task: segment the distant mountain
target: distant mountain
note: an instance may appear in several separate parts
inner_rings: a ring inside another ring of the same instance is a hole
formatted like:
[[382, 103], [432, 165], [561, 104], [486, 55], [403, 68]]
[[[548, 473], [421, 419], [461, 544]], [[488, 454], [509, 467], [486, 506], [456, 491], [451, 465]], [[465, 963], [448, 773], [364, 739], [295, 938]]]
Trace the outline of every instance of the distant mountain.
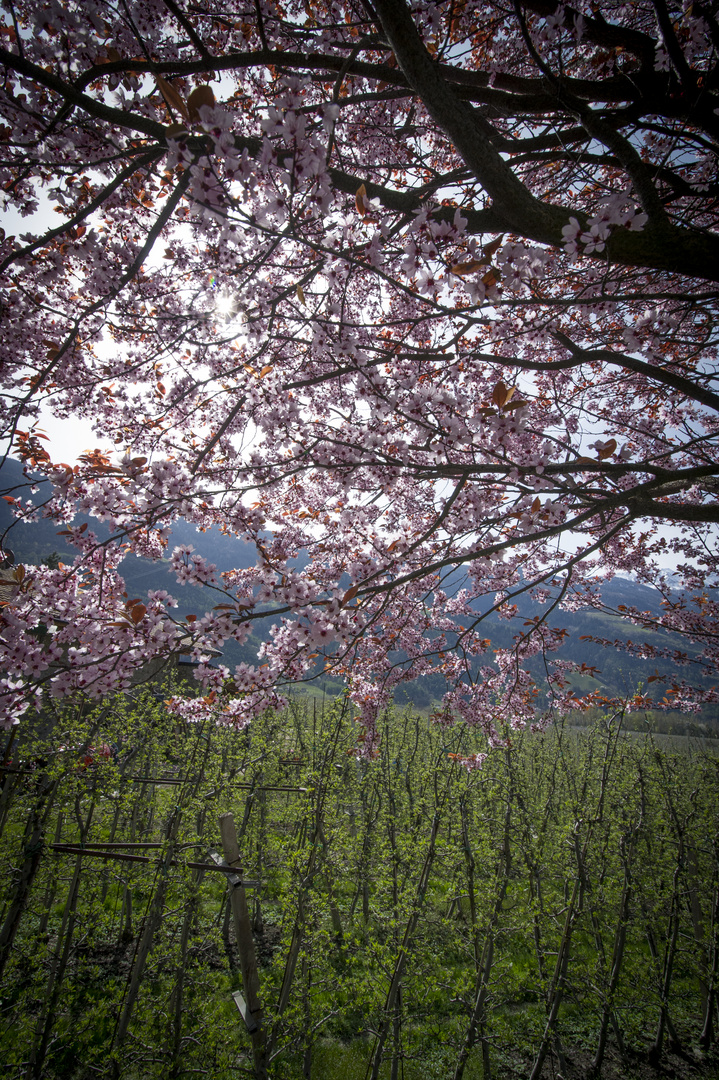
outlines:
[[[572, 677], [572, 684], [579, 693], [597, 689], [608, 696], [632, 695], [640, 684], [656, 701], [664, 695], [665, 682], [647, 680], [657, 674], [672, 678], [694, 677], [691, 670], [667, 661], [638, 658], [615, 647], [604, 647], [589, 638], [643, 643], [660, 648], [674, 648], [693, 656], [698, 652], [679, 635], [635, 626], [613, 613], [623, 604], [657, 616], [661, 613], [661, 597], [654, 590], [622, 576], [602, 585], [601, 595], [606, 611], [585, 608], [576, 612], [553, 611], [548, 624], [567, 630], [562, 648], [554, 656], [585, 665], [587, 672]], [[125, 559], [120, 567], [130, 596], [144, 596], [150, 589], [165, 589], [178, 600], [177, 616], [200, 615], [222, 600], [212, 589], [178, 583], [166, 560], [156, 562], [132, 556]], [[27, 525], [15, 521], [9, 504], [0, 497], [0, 543], [12, 549], [18, 562], [40, 564], [52, 554], [69, 563], [75, 555], [55, 523], [45, 519]], [[221, 571], [256, 565], [257, 553], [255, 547], [213, 528], [201, 533], [187, 520], [174, 522], [168, 549], [177, 544], [192, 544]], [[516, 602], [522, 620], [509, 622], [490, 614], [482, 624], [482, 633], [497, 649], [511, 646], [514, 635], [522, 630], [521, 622], [547, 611], [524, 593]], [[420, 707], [429, 706], [442, 696], [445, 680], [439, 675], [428, 675], [402, 687], [397, 696]], [[241, 647], [232, 641], [226, 645], [222, 659], [231, 669], [239, 662], [255, 662], [259, 643], [273, 621], [270, 615], [256, 624], [249, 642]], [[0, 468], [0, 494], [31, 495], [20, 463], [9, 458]], [[109, 536], [108, 527], [80, 514], [74, 523], [88, 522], [102, 540]], [[541, 688], [546, 677], [541, 657], [527, 664]], [[37, 504], [49, 496], [49, 483], [40, 480], [33, 501]], [[460, 587], [461, 571], [455, 572], [446, 585]], [[703, 716], [719, 719], [719, 707], [703, 710]], [[709, 685], [716, 681], [708, 672], [699, 682]], [[483, 607], [476, 605], [478, 614], [492, 605], [486, 600]]]
[[[4, 499], [0, 499], [0, 532], [4, 538], [3, 543], [14, 551], [20, 560], [37, 564], [50, 553], [55, 552], [69, 561], [76, 553], [59, 533], [62, 528], [45, 517], [29, 524], [18, 522], [14, 517], [10, 506]], [[226, 536], [216, 527], [201, 533], [192, 523], [181, 520], [173, 523], [169, 548], [177, 544], [192, 544], [222, 571], [237, 567], [255, 566], [257, 555], [255, 547], [234, 537]], [[31, 485], [24, 475], [21, 463], [8, 458], [0, 467], [0, 494], [31, 499], [38, 506], [50, 496], [51, 487], [49, 482], [38, 478], [36, 493], [31, 493]], [[101, 540], [108, 539], [110, 531], [106, 524], [79, 513], [74, 520], [76, 524], [88, 523]]]
[[[181, 619], [188, 614], [201, 615], [223, 599], [211, 588], [179, 584], [166, 559], [157, 562], [129, 555], [119, 567], [130, 596], [145, 597], [149, 590], [164, 589], [179, 602], [173, 613]], [[62, 562], [70, 563], [78, 553], [61, 534], [62, 528], [46, 517], [30, 524], [19, 522], [14, 518], [10, 504], [0, 497], [0, 541], [5, 549], [11, 548], [18, 563], [39, 565], [54, 554]], [[254, 566], [257, 560], [256, 548], [234, 537], [226, 536], [216, 527], [201, 533], [192, 523], [182, 520], [173, 523], [168, 546], [169, 552], [176, 544], [191, 544], [221, 571]], [[9, 495], [31, 499], [35, 505], [39, 505], [50, 496], [50, 483], [38, 478], [37, 491], [32, 494], [21, 463], [8, 458], [0, 468], [0, 496]], [[223, 661], [232, 667], [239, 662], [255, 662], [260, 640], [257, 633], [270, 626], [271, 619], [258, 621], [254, 636], [242, 647], [233, 642], [227, 643]], [[102, 541], [110, 536], [109, 526], [86, 515], [78, 514], [74, 520], [75, 525], [87, 523]]]

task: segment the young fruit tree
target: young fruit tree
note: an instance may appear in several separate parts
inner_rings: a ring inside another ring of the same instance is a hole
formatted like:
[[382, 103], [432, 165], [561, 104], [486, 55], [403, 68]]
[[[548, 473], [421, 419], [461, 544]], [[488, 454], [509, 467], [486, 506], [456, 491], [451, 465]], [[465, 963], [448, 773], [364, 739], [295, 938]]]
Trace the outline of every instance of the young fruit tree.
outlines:
[[[72, 566], [7, 568], [2, 631], [2, 709], [9, 725], [45, 694], [105, 696], [190, 639], [207, 696], [173, 705], [188, 718], [208, 710], [237, 725], [281, 697], [282, 686], [326, 670], [346, 679], [372, 749], [377, 715], [401, 682], [435, 672], [444, 678], [443, 715], [464, 718], [496, 741], [505, 723], [537, 722], [542, 710], [574, 707], [567, 662], [551, 657], [564, 638], [560, 610], [600, 602], [599, 585], [617, 572], [630, 572], [665, 598], [661, 616], [625, 609], [627, 621], [683, 633], [687, 647], [624, 643], [656, 657], [658, 682], [666, 658], [686, 667], [661, 687], [673, 708], [718, 700], [705, 675], [716, 667], [719, 388], [717, 384], [719, 27], [712, 5], [651, 0], [556, 3], [551, 0], [294, 0], [190, 4], [185, 0], [11, 0], [2, 13], [2, 193], [10, 215], [1, 250], [5, 447], [53, 483], [52, 499], [33, 503], [32, 490], [7, 495], [19, 520], [52, 516], [78, 551]], [[120, 565], [127, 554], [169, 560], [179, 579], [215, 588], [217, 607], [181, 626], [166, 591], [128, 598]], [[198, 551], [166, 544], [178, 517], [255, 543], [258, 564], [221, 574]], [[65, 463], [42, 444], [47, 416], [92, 421], [99, 448]], [[270, 617], [256, 664], [212, 667], [202, 658], [231, 638], [243, 644]], [[485, 627], [497, 615], [511, 620], [510, 644], [495, 649]], [[78, 511], [110, 526], [109, 540], [72, 521]], [[526, 665], [545, 657], [543, 692]], [[526, 596], [536, 601], [534, 617], [516, 614]]]

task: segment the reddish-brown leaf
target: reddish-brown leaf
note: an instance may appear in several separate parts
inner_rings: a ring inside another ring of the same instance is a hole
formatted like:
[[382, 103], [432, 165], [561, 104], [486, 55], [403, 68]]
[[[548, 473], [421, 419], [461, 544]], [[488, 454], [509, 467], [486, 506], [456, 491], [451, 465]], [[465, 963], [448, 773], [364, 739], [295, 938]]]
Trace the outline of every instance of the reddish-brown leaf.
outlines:
[[495, 254], [503, 242], [504, 234], [500, 234], [496, 239], [482, 248], [482, 254], [488, 261]]
[[187, 101], [187, 109], [191, 123], [197, 123], [201, 119], [199, 111], [203, 106], [215, 107], [215, 97], [211, 86], [204, 84], [195, 88], [189, 95]]
[[356, 192], [355, 201], [357, 211], [360, 216], [364, 219], [367, 215], [368, 210], [366, 185], [362, 183]]
[[497, 406], [501, 408], [510, 398], [511, 394], [504, 382], [500, 380], [496, 384], [492, 393], [492, 402]]
[[359, 589], [359, 585], [352, 585], [346, 592], [343, 597], [341, 602], [341, 606], [344, 606], [357, 595]]
[[465, 276], [487, 266], [487, 262], [483, 260], [471, 259], [463, 263], [456, 264], [451, 267], [451, 272], [457, 276]]
[[175, 111], [186, 120], [190, 120], [187, 105], [175, 87], [160, 76], [156, 75], [155, 80], [162, 96], [171, 113]]
[[617, 441], [614, 439], [610, 439], [604, 447], [598, 451], [598, 456], [600, 461], [605, 460], [612, 456], [615, 452], [617, 448]]

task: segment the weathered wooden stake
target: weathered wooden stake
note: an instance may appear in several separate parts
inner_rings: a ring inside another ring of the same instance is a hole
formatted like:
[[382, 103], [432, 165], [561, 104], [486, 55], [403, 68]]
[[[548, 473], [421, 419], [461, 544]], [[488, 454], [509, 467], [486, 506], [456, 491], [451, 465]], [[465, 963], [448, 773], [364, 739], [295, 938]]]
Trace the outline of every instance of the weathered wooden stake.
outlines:
[[[156, 872], [157, 885], [145, 919], [141, 936], [135, 950], [132, 969], [121, 1007], [113, 1039], [114, 1058], [112, 1064], [112, 1070], [115, 1080], [120, 1074], [119, 1052], [127, 1035], [134, 1006], [140, 991], [147, 959], [153, 947], [155, 935], [162, 922], [166, 895], [170, 880], [168, 871], [173, 862], [173, 857], [180, 821], [179, 807], [171, 815], [165, 830], [165, 836], [169, 843], [165, 857], [160, 864]], [[131, 896], [130, 890], [126, 892], [128, 900]]]
[[27, 822], [23, 839], [23, 858], [10, 904], [0, 930], [0, 978], [11, 954], [16, 934], [26, 906], [29, 894], [39, 867], [43, 846], [43, 834], [58, 785], [58, 781], [52, 781], [44, 774], [38, 778], [37, 787], [39, 794], [34, 808]]
[[[57, 885], [56, 875], [52, 872], [45, 894], [42, 904], [42, 913], [38, 932], [40, 936], [44, 935], [47, 929]], [[63, 811], [59, 811], [56, 823], [55, 840], [56, 844], [60, 842], [64, 819]]]
[[225, 862], [237, 870], [239, 882], [229, 881], [230, 899], [234, 919], [235, 933], [239, 954], [244, 994], [246, 1001], [245, 1009], [240, 1008], [252, 1040], [255, 1080], [267, 1080], [266, 1034], [262, 1018], [259, 977], [250, 917], [247, 902], [246, 892], [241, 880], [242, 874], [236, 830], [233, 815], [228, 813], [220, 816], [219, 822]]

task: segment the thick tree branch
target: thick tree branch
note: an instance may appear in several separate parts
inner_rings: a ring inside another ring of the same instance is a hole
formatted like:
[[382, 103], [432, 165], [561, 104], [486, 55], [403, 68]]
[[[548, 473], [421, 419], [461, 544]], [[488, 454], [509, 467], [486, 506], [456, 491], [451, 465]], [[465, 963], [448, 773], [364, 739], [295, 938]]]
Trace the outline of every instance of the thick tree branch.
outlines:
[[[384, 30], [408, 81], [437, 124], [444, 130], [492, 200], [494, 211], [509, 229], [543, 243], [559, 247], [562, 242], [562, 231], [572, 213], [570, 209], [542, 203], [532, 195], [493, 146], [494, 129], [465, 103], [460, 101], [445, 80], [420, 39], [404, 0], [378, 0], [375, 5]], [[662, 223], [640, 234], [616, 229], [607, 245], [611, 259], [620, 263], [672, 270], [719, 280], [719, 239], [671, 226]]]

